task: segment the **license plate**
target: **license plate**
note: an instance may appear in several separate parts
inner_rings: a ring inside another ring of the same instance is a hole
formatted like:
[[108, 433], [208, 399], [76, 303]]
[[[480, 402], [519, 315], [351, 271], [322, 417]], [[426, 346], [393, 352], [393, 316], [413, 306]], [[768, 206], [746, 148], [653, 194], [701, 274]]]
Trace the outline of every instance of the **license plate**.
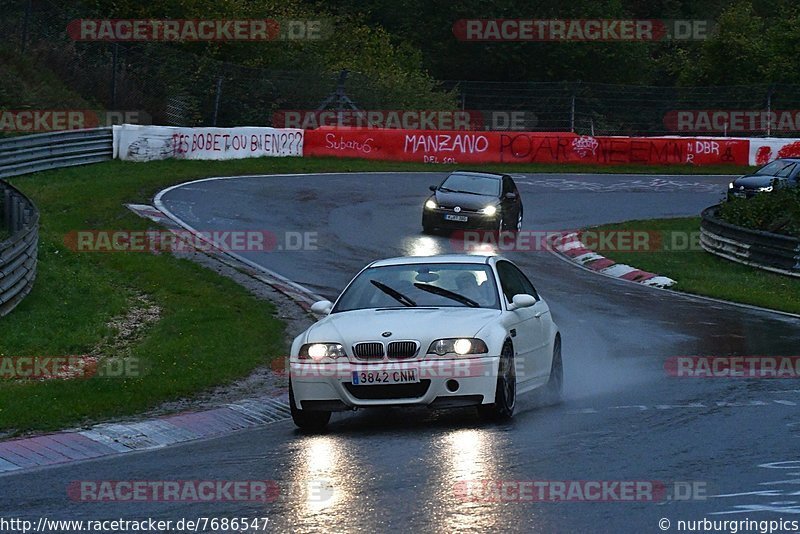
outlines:
[[747, 195], [743, 192], [735, 191], [737, 192], [733, 192], [733, 195], [736, 197], [743, 198]]
[[445, 220], [463, 222], [467, 222], [468, 220], [468, 216], [456, 215], [447, 214], [444, 216]]
[[415, 368], [408, 368], [410, 369], [377, 371], [352, 371], [352, 381], [353, 385], [371, 385], [419, 383], [419, 371]]

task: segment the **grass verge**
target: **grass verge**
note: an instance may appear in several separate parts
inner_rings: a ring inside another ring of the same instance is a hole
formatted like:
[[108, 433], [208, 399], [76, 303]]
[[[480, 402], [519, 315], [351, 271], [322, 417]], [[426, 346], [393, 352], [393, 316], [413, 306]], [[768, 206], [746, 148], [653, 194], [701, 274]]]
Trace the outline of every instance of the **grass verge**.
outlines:
[[661, 240], [665, 245], [663, 249], [648, 251], [600, 251], [603, 255], [621, 263], [669, 277], [678, 282], [671, 289], [685, 292], [794, 313], [800, 313], [800, 280], [787, 276], [772, 273], [719, 258], [701, 249], [698, 244], [700, 223], [700, 217], [664, 219], [637, 220], [597, 227], [601, 231], [628, 230], [655, 232], [661, 236]]
[[[0, 321], [0, 357], [82, 355], [116, 334], [108, 322], [129, 310], [137, 295], [146, 295], [162, 310], [161, 317], [128, 350], [148, 371], [141, 376], [24, 382], [0, 379], [0, 432], [10, 435], [21, 432], [51, 430], [144, 411], [162, 403], [232, 381], [283, 352], [282, 325], [272, 317], [273, 307], [250, 296], [234, 283], [192, 263], [169, 256], [128, 253], [104, 254], [72, 253], [62, 242], [69, 231], [89, 229], [145, 229], [152, 225], [130, 213], [122, 204], [133, 202], [148, 202], [157, 191], [170, 185], [209, 176], [308, 172], [409, 171], [447, 172], [456, 166], [324, 158], [266, 158], [218, 162], [169, 160], [142, 164], [116, 161], [39, 173], [13, 179], [12, 183], [31, 197], [41, 211], [40, 265], [34, 292], [10, 315]], [[663, 166], [503, 165], [506, 172], [622, 172], [660, 174], [733, 174], [746, 172], [747, 168]], [[499, 166], [469, 166], [496, 170]]]

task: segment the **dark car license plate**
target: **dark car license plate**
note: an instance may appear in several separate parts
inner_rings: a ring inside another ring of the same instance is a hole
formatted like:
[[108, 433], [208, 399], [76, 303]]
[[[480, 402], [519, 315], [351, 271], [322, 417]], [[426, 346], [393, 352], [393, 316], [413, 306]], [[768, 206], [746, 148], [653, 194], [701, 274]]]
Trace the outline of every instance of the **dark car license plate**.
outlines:
[[462, 222], [466, 222], [468, 221], [468, 217], [467, 216], [457, 215], [447, 214], [444, 216], [445, 220], [452, 221]]

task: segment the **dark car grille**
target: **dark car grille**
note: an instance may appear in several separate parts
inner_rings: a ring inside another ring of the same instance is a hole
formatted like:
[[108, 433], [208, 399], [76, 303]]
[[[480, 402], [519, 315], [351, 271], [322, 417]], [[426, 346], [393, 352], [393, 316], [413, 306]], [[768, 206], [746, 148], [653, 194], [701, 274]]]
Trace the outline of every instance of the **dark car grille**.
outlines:
[[[466, 208], [462, 206], [460, 212], [461, 213], [467, 213], [471, 214], [478, 213], [480, 212], [480, 208], [473, 209], [471, 208]], [[455, 213], [454, 209], [452, 209], [456, 206], [440, 206], [441, 209]]]
[[408, 384], [378, 385], [355, 385], [348, 383], [344, 384], [349, 393], [358, 399], [365, 400], [377, 400], [400, 399], [418, 398], [424, 396], [430, 386], [431, 381], [425, 378], [418, 383]]
[[384, 348], [382, 343], [378, 342], [365, 342], [361, 343], [358, 343], [353, 346], [353, 353], [356, 358], [364, 360], [379, 360], [383, 359], [384, 353]]
[[396, 341], [388, 343], [387, 354], [390, 359], [402, 359], [413, 358], [417, 352], [417, 343], [413, 341]]

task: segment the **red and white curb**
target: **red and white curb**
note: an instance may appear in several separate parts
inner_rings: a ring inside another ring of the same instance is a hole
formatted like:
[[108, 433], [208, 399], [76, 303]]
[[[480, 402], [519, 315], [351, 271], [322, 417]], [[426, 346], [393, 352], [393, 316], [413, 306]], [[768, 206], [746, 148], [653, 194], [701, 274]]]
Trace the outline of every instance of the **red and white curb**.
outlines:
[[668, 288], [677, 282], [670, 278], [638, 269], [625, 264], [618, 263], [587, 248], [576, 232], [568, 232], [552, 239], [552, 248], [562, 257], [585, 268], [608, 276], [659, 288]]
[[126, 423], [100, 424], [85, 430], [74, 430], [46, 435], [0, 442], [0, 476], [22, 470], [45, 467], [137, 451], [156, 449], [185, 442], [216, 437], [289, 419], [288, 393], [277, 397], [251, 399], [205, 411], [189, 412], [140, 422]]

